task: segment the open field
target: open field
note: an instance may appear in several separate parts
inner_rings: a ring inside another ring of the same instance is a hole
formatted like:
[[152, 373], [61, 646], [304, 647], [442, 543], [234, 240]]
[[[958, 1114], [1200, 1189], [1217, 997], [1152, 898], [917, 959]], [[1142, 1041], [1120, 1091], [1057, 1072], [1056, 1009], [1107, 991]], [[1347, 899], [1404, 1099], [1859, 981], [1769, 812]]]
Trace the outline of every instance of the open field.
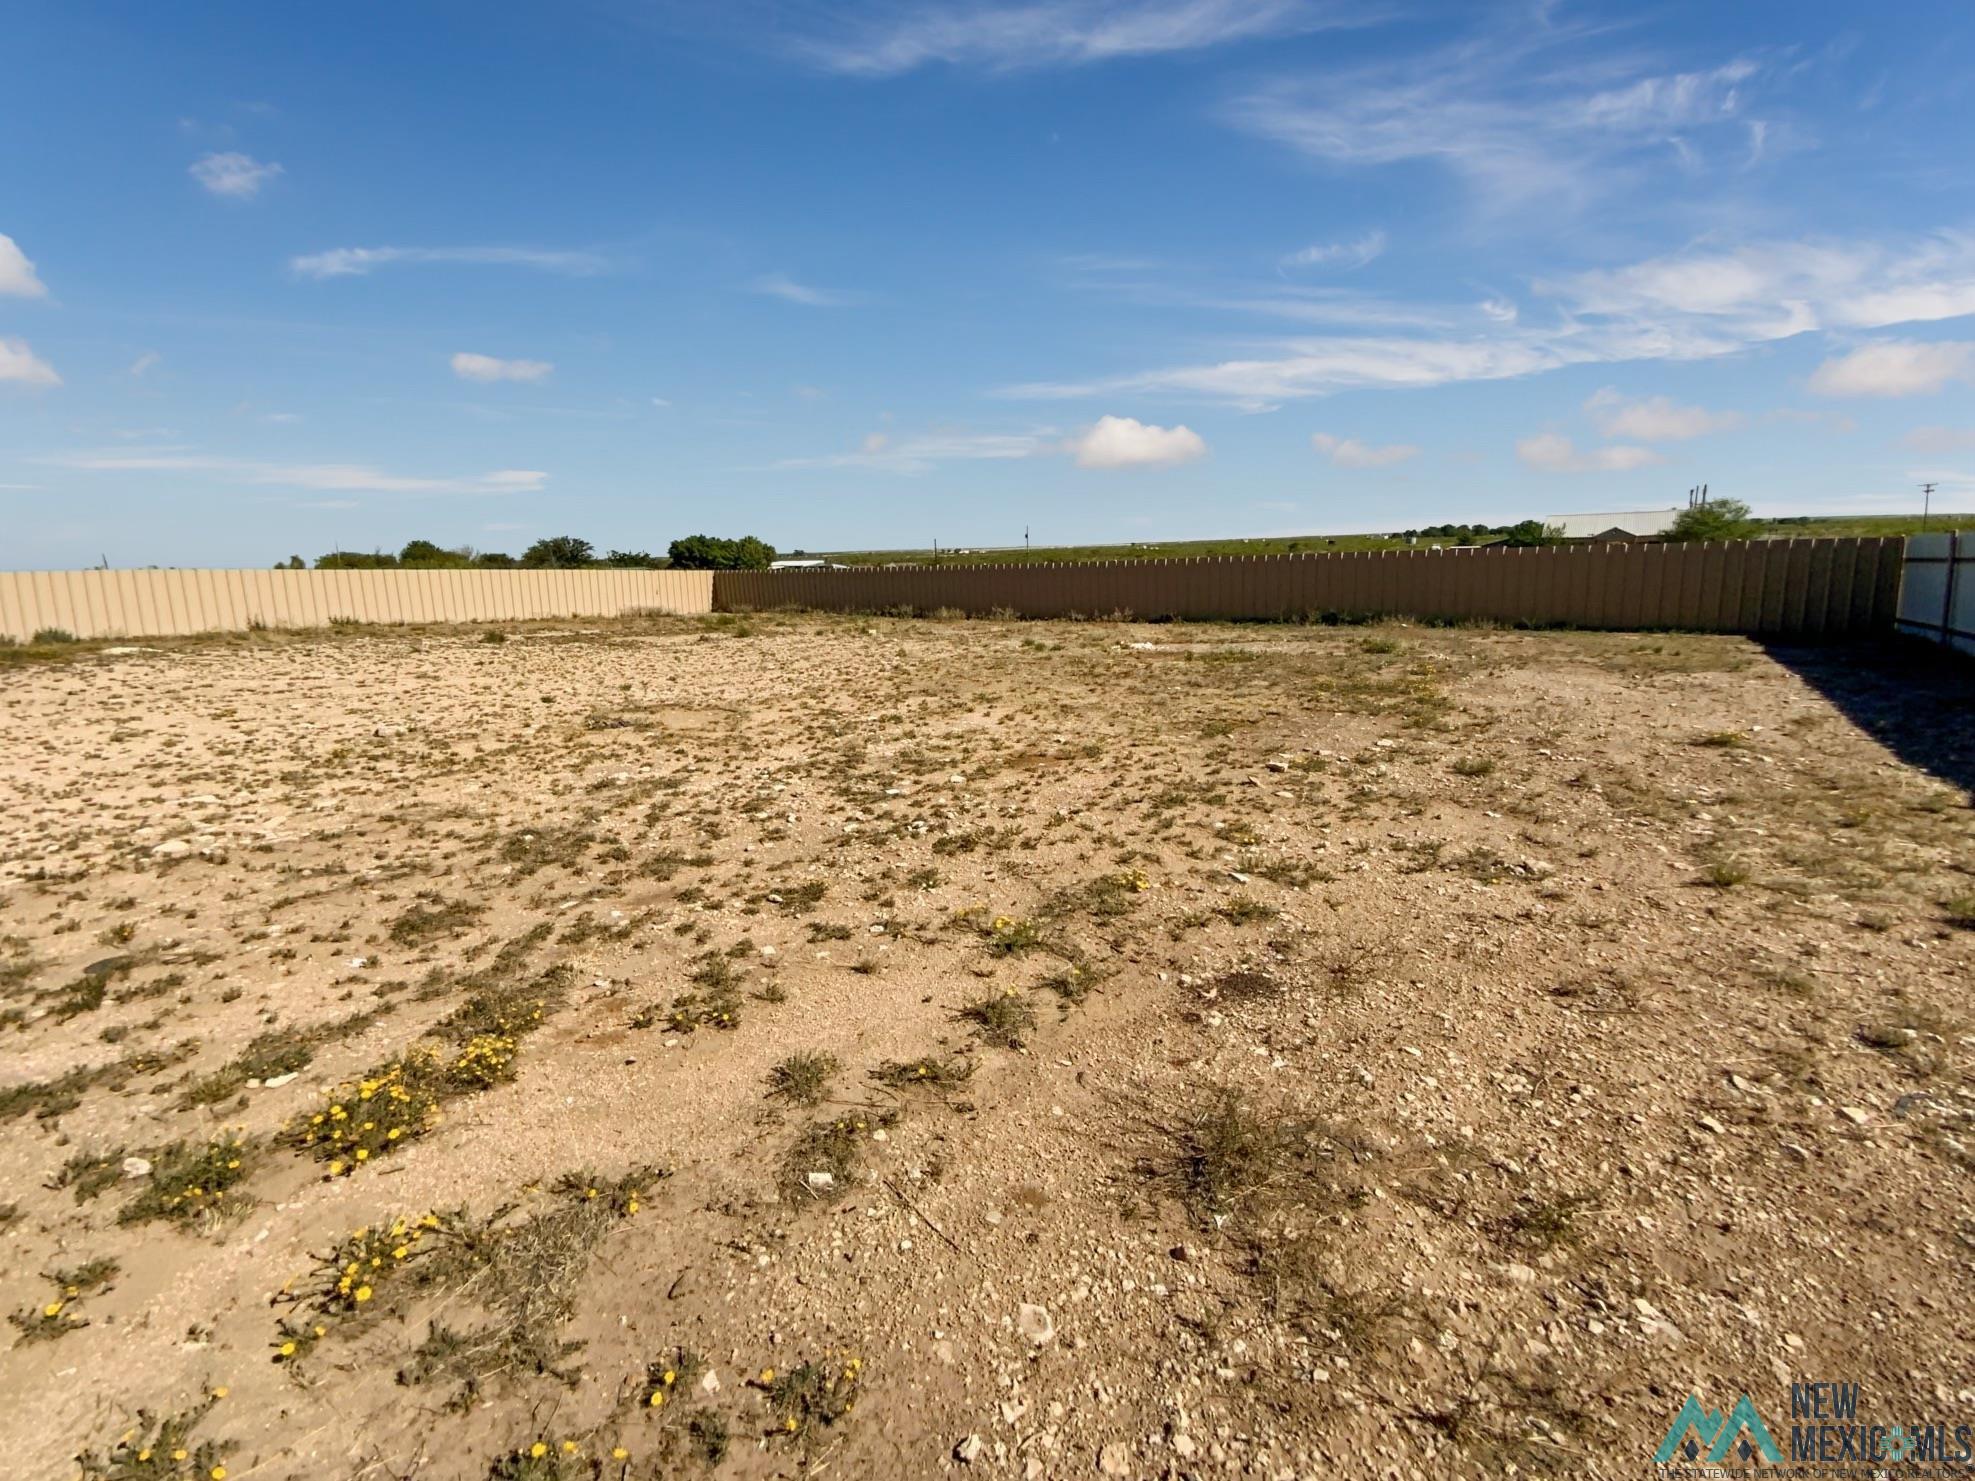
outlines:
[[[1305, 552], [1366, 551], [1411, 548], [1405, 540], [1388, 534], [1296, 535], [1292, 536], [999, 549], [940, 550], [923, 549], [809, 553], [845, 564], [866, 565], [896, 562], [949, 565], [1077, 563], [1123, 560], [1272, 555]], [[1756, 538], [1863, 537], [1907, 535], [1923, 530], [1975, 529], [1975, 514], [1936, 513], [1925, 521], [1916, 514], [1886, 516], [1808, 516], [1760, 521]], [[1436, 543], [1423, 536], [1420, 545]]]
[[1684, 1396], [1747, 1393], [1781, 1431], [1793, 1378], [1859, 1382], [1862, 1415], [1975, 1422], [1975, 811], [1975, 698], [1966, 667], [1902, 649], [1768, 650], [1744, 638], [1477, 630], [899, 620], [768, 615], [480, 630], [376, 630], [84, 649], [0, 671], [0, 1116], [0, 1451], [21, 1478], [869, 1476], [1639, 1476]]

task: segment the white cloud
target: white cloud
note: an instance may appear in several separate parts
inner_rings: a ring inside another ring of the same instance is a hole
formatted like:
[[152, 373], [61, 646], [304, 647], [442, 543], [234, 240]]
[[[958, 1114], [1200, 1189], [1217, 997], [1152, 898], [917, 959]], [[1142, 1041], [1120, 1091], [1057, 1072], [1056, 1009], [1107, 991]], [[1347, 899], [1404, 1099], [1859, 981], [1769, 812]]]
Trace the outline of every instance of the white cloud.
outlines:
[[1332, 0], [1030, 0], [1026, 3], [973, 5], [890, 4], [870, 19], [854, 21], [834, 34], [798, 40], [796, 54], [828, 70], [863, 76], [891, 76], [936, 62], [1003, 70], [1098, 63], [1114, 59], [1200, 49], [1258, 37], [1305, 32], [1358, 23], [1366, 7]]
[[459, 352], [451, 357], [450, 364], [455, 375], [462, 379], [479, 382], [515, 381], [520, 382], [538, 382], [548, 377], [554, 368], [551, 362], [523, 359], [505, 359], [469, 352]]
[[1661, 456], [1649, 449], [1634, 446], [1616, 445], [1579, 452], [1569, 438], [1555, 433], [1544, 433], [1518, 440], [1516, 447], [1518, 457], [1526, 466], [1545, 472], [1568, 473], [1633, 471], [1662, 461]]
[[1823, 362], [1810, 377], [1809, 388], [1818, 394], [1837, 397], [1897, 397], [1938, 392], [1951, 380], [1975, 377], [1975, 342], [1923, 342], [1888, 340], [1867, 344], [1849, 353]]
[[127, 368], [127, 374], [140, 379], [161, 362], [162, 356], [156, 351], [148, 351], [139, 355]]
[[1353, 241], [1311, 245], [1284, 257], [1281, 265], [1285, 267], [1338, 266], [1349, 268], [1362, 267], [1382, 254], [1388, 242], [1384, 230], [1374, 230]]
[[1133, 418], [1104, 415], [1083, 434], [1068, 445], [1079, 467], [1100, 469], [1174, 466], [1206, 455], [1207, 445], [1197, 433], [1182, 425], [1169, 428], [1142, 423]]
[[11, 236], [0, 234], [0, 296], [14, 296], [30, 298], [41, 298], [47, 296], [47, 289], [38, 276], [34, 265]]
[[749, 284], [749, 290], [755, 293], [810, 307], [844, 307], [860, 302], [858, 295], [813, 287], [797, 282], [786, 274], [776, 273], [762, 276]]
[[290, 270], [299, 276], [318, 279], [367, 275], [381, 267], [396, 265], [442, 264], [516, 266], [575, 276], [591, 275], [605, 270], [605, 260], [592, 252], [493, 246], [472, 246], [431, 248], [386, 246], [370, 248], [356, 247], [335, 248], [290, 259]]
[[0, 384], [8, 383], [33, 386], [53, 386], [62, 384], [61, 378], [48, 363], [38, 358], [25, 340], [0, 338]]
[[209, 153], [190, 166], [188, 171], [210, 194], [235, 199], [247, 199], [257, 195], [264, 185], [284, 172], [281, 164], [259, 162], [243, 152]]
[[1680, 406], [1664, 396], [1628, 400], [1609, 386], [1595, 393], [1584, 406], [1603, 435], [1652, 442], [1681, 441], [1742, 426], [1745, 419], [1738, 411], [1713, 412], [1698, 406]]
[[1321, 432], [1312, 435], [1311, 442], [1317, 451], [1327, 456], [1335, 466], [1353, 469], [1375, 469], [1393, 466], [1418, 456], [1421, 448], [1408, 444], [1394, 444], [1383, 446], [1373, 446], [1356, 439], [1344, 438]]
[[501, 494], [538, 491], [549, 476], [541, 471], [504, 469], [477, 475], [435, 478], [398, 475], [363, 464], [279, 464], [163, 449], [81, 454], [47, 460], [57, 465], [80, 470], [118, 473], [173, 472], [216, 474], [249, 485], [326, 492], [429, 494]]

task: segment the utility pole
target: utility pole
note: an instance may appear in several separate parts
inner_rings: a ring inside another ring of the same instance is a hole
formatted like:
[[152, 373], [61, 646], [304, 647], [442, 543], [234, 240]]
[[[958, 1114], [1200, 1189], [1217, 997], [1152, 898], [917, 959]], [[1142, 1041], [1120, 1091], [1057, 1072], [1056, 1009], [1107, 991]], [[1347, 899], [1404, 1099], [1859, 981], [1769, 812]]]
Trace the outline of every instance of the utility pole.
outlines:
[[1026, 552], [1030, 547], [1030, 532], [1029, 527], [1025, 524], [1024, 535], [1024, 548]]
[[1924, 482], [1921, 487], [1923, 494], [1923, 513], [1920, 532], [1925, 533], [1928, 527], [1931, 503], [1931, 496], [1937, 487], [1935, 481]]

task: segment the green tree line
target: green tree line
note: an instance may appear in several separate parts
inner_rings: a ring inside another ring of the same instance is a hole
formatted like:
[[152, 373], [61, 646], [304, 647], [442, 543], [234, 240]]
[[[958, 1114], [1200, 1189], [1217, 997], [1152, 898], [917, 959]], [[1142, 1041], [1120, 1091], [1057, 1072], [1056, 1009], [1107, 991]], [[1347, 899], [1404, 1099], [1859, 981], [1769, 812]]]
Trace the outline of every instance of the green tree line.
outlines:
[[[330, 551], [314, 560], [314, 569], [762, 569], [775, 560], [775, 548], [753, 536], [731, 539], [701, 535], [674, 540], [663, 558], [646, 551], [609, 550], [599, 555], [589, 541], [573, 536], [546, 537], [530, 544], [519, 557], [499, 551], [478, 551], [469, 546], [445, 547], [426, 539], [413, 539], [397, 552]], [[298, 555], [277, 564], [277, 569], [307, 569], [307, 563]]]

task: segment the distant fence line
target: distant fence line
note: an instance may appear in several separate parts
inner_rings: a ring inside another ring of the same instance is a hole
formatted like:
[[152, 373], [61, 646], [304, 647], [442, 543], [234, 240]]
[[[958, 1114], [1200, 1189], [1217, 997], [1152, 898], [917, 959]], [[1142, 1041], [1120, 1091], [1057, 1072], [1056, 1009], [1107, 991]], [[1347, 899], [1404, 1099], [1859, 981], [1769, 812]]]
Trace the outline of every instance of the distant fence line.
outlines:
[[1140, 618], [1267, 620], [1383, 616], [1622, 629], [1677, 629], [1838, 638], [1892, 630], [1898, 602], [1904, 541], [1900, 536], [1715, 542], [1319, 553], [1033, 565], [1022, 564], [718, 573], [714, 606], [723, 611], [795, 607], [839, 611], [956, 609], [973, 615], [1005, 610], [1024, 617], [1098, 616], [1125, 610]]
[[1902, 602], [1903, 537], [1320, 553], [1103, 562], [783, 571], [567, 570], [162, 570], [0, 573], [0, 633], [23, 641], [51, 627], [84, 638], [168, 636], [215, 631], [326, 626], [333, 622], [442, 623], [613, 616], [647, 609], [689, 614], [791, 607], [833, 611], [1003, 612], [1038, 618], [1129, 612], [1139, 618], [1279, 620], [1390, 616], [1615, 629], [1679, 629], [1796, 637], [1845, 637], [1929, 627], [1975, 647], [1975, 576], [1965, 572], [1975, 537], [1915, 536]]
[[439, 623], [612, 616], [648, 609], [690, 614], [712, 611], [712, 573], [701, 571], [619, 569], [496, 570], [99, 570], [60, 572], [0, 572], [0, 633], [24, 642], [42, 630], [59, 629], [79, 638], [150, 637], [265, 628], [319, 628], [344, 619], [367, 623]]
[[1975, 531], [1919, 534], [1908, 539], [1905, 568], [1896, 625], [1901, 632], [1930, 639], [1965, 653], [1975, 654]]

